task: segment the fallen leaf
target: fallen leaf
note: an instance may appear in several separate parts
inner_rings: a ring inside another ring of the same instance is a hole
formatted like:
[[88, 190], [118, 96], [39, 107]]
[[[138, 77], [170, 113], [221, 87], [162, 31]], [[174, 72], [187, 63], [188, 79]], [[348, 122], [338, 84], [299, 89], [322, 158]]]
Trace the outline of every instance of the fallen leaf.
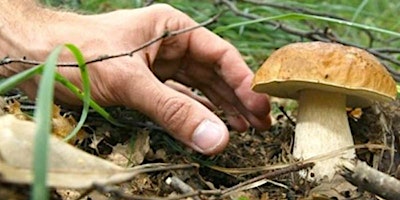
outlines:
[[126, 167], [129, 166], [135, 166], [143, 163], [144, 160], [147, 154], [150, 150], [150, 142], [149, 131], [145, 130], [144, 130], [137, 132], [136, 136], [132, 142], [127, 144], [117, 144], [117, 145], [113, 147], [113, 150], [111, 154], [107, 156], [107, 160], [108, 160], [120, 166]]
[[[48, 169], [48, 186], [66, 188], [77, 189], [90, 188], [94, 183], [103, 184], [111, 184], [123, 182], [130, 179], [142, 171], [139, 170], [146, 167], [147, 172], [149, 166], [139, 166], [136, 168], [125, 169], [105, 160], [87, 153], [72, 146], [64, 142], [50, 134], [49, 142]], [[36, 124], [31, 121], [27, 121], [18, 119], [12, 115], [8, 114], [0, 117], [0, 179], [4, 181], [15, 183], [31, 183], [33, 178], [32, 176], [33, 150], [34, 132], [36, 129]], [[166, 166], [158, 164], [154, 167]]]
[[[52, 134], [53, 134], [62, 139], [68, 136], [76, 126], [77, 124], [76, 120], [70, 115], [61, 115], [60, 111], [61, 111], [60, 107], [56, 105], [53, 105], [52, 122]], [[17, 118], [23, 120], [32, 121], [32, 117], [21, 110], [21, 105], [18, 101], [14, 100], [10, 102], [12, 103], [7, 104], [4, 106], [7, 113], [14, 115]], [[87, 133], [81, 129], [78, 132], [75, 136], [68, 141], [71, 144], [76, 144], [77, 141], [82, 141], [87, 135]]]
[[148, 130], [144, 130], [137, 133], [137, 137], [135, 138], [133, 150], [132, 155], [130, 160], [134, 166], [137, 165], [141, 164], [143, 162], [146, 155], [149, 152], [150, 148], [150, 141], [149, 132]]
[[14, 100], [13, 101], [5, 106], [5, 111], [6, 109], [7, 113], [13, 114], [16, 118], [23, 120], [32, 120], [32, 117], [21, 111], [21, 105], [18, 101]]
[[[70, 115], [61, 115], [60, 112], [60, 107], [55, 105], [53, 105], [52, 126], [52, 134], [53, 134], [62, 139], [68, 136], [73, 130], [76, 127], [77, 123], [75, 119]], [[77, 141], [82, 141], [87, 135], [81, 128], [75, 136], [68, 141], [71, 144], [76, 144]]]

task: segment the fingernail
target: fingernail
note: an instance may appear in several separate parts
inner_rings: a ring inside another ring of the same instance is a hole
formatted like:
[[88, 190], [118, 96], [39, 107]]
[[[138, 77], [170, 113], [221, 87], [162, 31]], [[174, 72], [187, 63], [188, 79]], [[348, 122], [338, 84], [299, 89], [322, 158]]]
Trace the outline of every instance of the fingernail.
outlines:
[[202, 121], [195, 130], [193, 135], [192, 137], [192, 141], [194, 144], [198, 149], [195, 149], [203, 153], [209, 153], [211, 152], [223, 142], [225, 134], [225, 130], [218, 124], [207, 119], [203, 121]]

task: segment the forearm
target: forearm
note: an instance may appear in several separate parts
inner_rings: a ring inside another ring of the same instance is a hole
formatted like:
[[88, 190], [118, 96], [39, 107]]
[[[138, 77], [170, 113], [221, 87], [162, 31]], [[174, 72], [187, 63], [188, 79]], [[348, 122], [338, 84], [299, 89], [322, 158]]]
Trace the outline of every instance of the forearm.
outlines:
[[[74, 18], [69, 16], [76, 15], [72, 13], [54, 11], [41, 6], [33, 0], [0, 0], [1, 5], [0, 8], [0, 60], [5, 57], [16, 58], [24, 58], [32, 60], [42, 61], [53, 48], [57, 45], [57, 41], [52, 40], [52, 35], [59, 34], [54, 30], [58, 30], [66, 19], [73, 20]], [[0, 76], [9, 76], [21, 71], [27, 67], [19, 64], [13, 64], [5, 67], [0, 67]], [[63, 32], [62, 28], [59, 32]]]
[[18, 0], [4, 0], [1, 2], [0, 13], [0, 57], [11, 56], [15, 56], [25, 47], [23, 46], [32, 45], [31, 41], [35, 41], [33, 38], [36, 34], [38, 28], [39, 30], [43, 23], [39, 20], [41, 15], [48, 12], [46, 10], [41, 8], [37, 5], [35, 1], [31, 0], [22, 1]]

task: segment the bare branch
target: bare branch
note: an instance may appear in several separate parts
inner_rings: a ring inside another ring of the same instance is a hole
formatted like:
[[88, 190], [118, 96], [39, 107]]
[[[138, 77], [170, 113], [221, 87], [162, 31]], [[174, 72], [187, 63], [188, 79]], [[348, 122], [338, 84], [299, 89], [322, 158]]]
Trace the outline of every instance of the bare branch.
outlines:
[[[106, 55], [100, 56], [92, 60], [86, 61], [85, 63], [86, 65], [94, 63], [121, 57], [131, 56], [135, 53], [153, 44], [166, 38], [175, 36], [188, 32], [192, 31], [201, 27], [203, 27], [209, 25], [213, 23], [218, 19], [221, 14], [222, 13], [219, 13], [211, 18], [197, 25], [190, 27], [174, 31], [170, 31], [166, 30], [163, 34], [148, 41], [131, 51], [123, 53], [121, 53], [113, 55]], [[41, 61], [28, 60], [24, 58], [19, 58], [21, 59], [15, 58], [6, 57], [1, 60], [0, 61], [0, 66], [2, 66], [13, 63], [17, 63], [31, 65], [39, 65], [44, 63], [45, 62]], [[60, 63], [56, 65], [59, 67], [78, 67], [78, 63]]]
[[396, 54], [400, 53], [400, 49], [392, 48], [373, 48], [373, 50], [381, 53], [391, 53]]
[[338, 16], [333, 15], [326, 13], [315, 12], [315, 11], [302, 8], [298, 7], [287, 6], [282, 4], [278, 4], [273, 2], [266, 1], [252, 0], [243, 0], [241, 1], [251, 3], [257, 5], [261, 5], [279, 9], [293, 11], [295, 12], [307, 14], [320, 16], [333, 18], [338, 19], [345, 20], [345, 19]]
[[389, 175], [379, 171], [369, 166], [365, 163], [361, 161], [353, 162], [348, 161], [344, 161], [342, 165], [339, 166], [341, 175], [348, 181], [354, 185], [359, 187], [361, 190], [365, 190], [371, 192], [380, 196], [386, 199], [398, 199], [400, 196], [400, 181], [393, 177]]
[[273, 171], [269, 172], [245, 181], [234, 186], [226, 189], [222, 191], [223, 195], [227, 195], [243, 187], [255, 182], [265, 179], [271, 179], [281, 175], [293, 172], [312, 167], [315, 164], [312, 162], [308, 162], [310, 163], [302, 163], [292, 164], [287, 167], [283, 168]]
[[[117, 187], [95, 184], [93, 188], [102, 193], [111, 193], [117, 197], [121, 199], [132, 200], [175, 200], [182, 199], [190, 197], [196, 197], [205, 196], [209, 197], [215, 196], [213, 197], [221, 198], [239, 190], [253, 183], [266, 179], [271, 179], [284, 174], [297, 171], [311, 167], [315, 164], [311, 162], [306, 163], [293, 163], [286, 167], [273, 171], [271, 171], [243, 182], [226, 189], [222, 190], [217, 189], [211, 190], [196, 190], [188, 191], [185, 194], [168, 197], [148, 197], [140, 195], [133, 195], [125, 193]], [[206, 199], [212, 199], [208, 198]]]

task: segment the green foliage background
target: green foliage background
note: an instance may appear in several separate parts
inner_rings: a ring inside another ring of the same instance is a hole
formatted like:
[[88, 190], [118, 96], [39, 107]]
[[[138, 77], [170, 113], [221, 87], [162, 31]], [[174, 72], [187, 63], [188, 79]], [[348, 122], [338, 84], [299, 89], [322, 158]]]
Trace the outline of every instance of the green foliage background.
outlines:
[[[267, 1], [263, 1], [292, 8], [292, 10], [282, 9], [269, 6], [262, 6], [253, 4], [246, 1], [230, 1], [234, 4], [243, 12], [264, 17], [270, 17], [290, 13], [301, 12], [295, 10], [304, 9], [321, 14], [327, 14], [339, 17], [343, 19], [373, 27], [376, 27], [398, 32], [400, 31], [400, 21], [398, 15], [398, 11], [400, 7], [400, 1], [380, 0], [339, 0], [331, 1], [309, 0], [285, 1]], [[285, 32], [275, 27], [261, 23], [256, 23], [250, 25], [242, 26], [220, 33], [219, 34], [238, 48], [249, 65], [252, 69], [256, 69], [268, 56], [273, 50], [291, 42], [300, 41], [304, 41], [305, 39]], [[306, 31], [310, 31], [318, 29], [322, 30], [329, 28], [335, 33], [337, 37], [347, 42], [369, 48], [395, 48], [399, 46], [400, 42], [399, 38], [390, 35], [356, 29], [352, 27], [313, 20], [286, 20], [282, 22], [292, 27]], [[111, 1], [103, 0], [43, 0], [43, 3], [52, 6], [75, 10], [89, 14], [107, 12], [117, 9], [123, 8], [125, 9], [142, 7], [146, 5], [147, 1], [139, 0], [115, 0]], [[153, 3], [167, 3], [184, 12], [199, 22], [204, 21], [227, 7], [216, 3], [219, 1], [207, 0], [192, 1], [190, 0], [161, 0]], [[250, 20], [245, 18], [234, 15], [231, 11], [227, 11], [219, 18], [218, 22], [207, 27], [212, 31], [216, 28]]]

